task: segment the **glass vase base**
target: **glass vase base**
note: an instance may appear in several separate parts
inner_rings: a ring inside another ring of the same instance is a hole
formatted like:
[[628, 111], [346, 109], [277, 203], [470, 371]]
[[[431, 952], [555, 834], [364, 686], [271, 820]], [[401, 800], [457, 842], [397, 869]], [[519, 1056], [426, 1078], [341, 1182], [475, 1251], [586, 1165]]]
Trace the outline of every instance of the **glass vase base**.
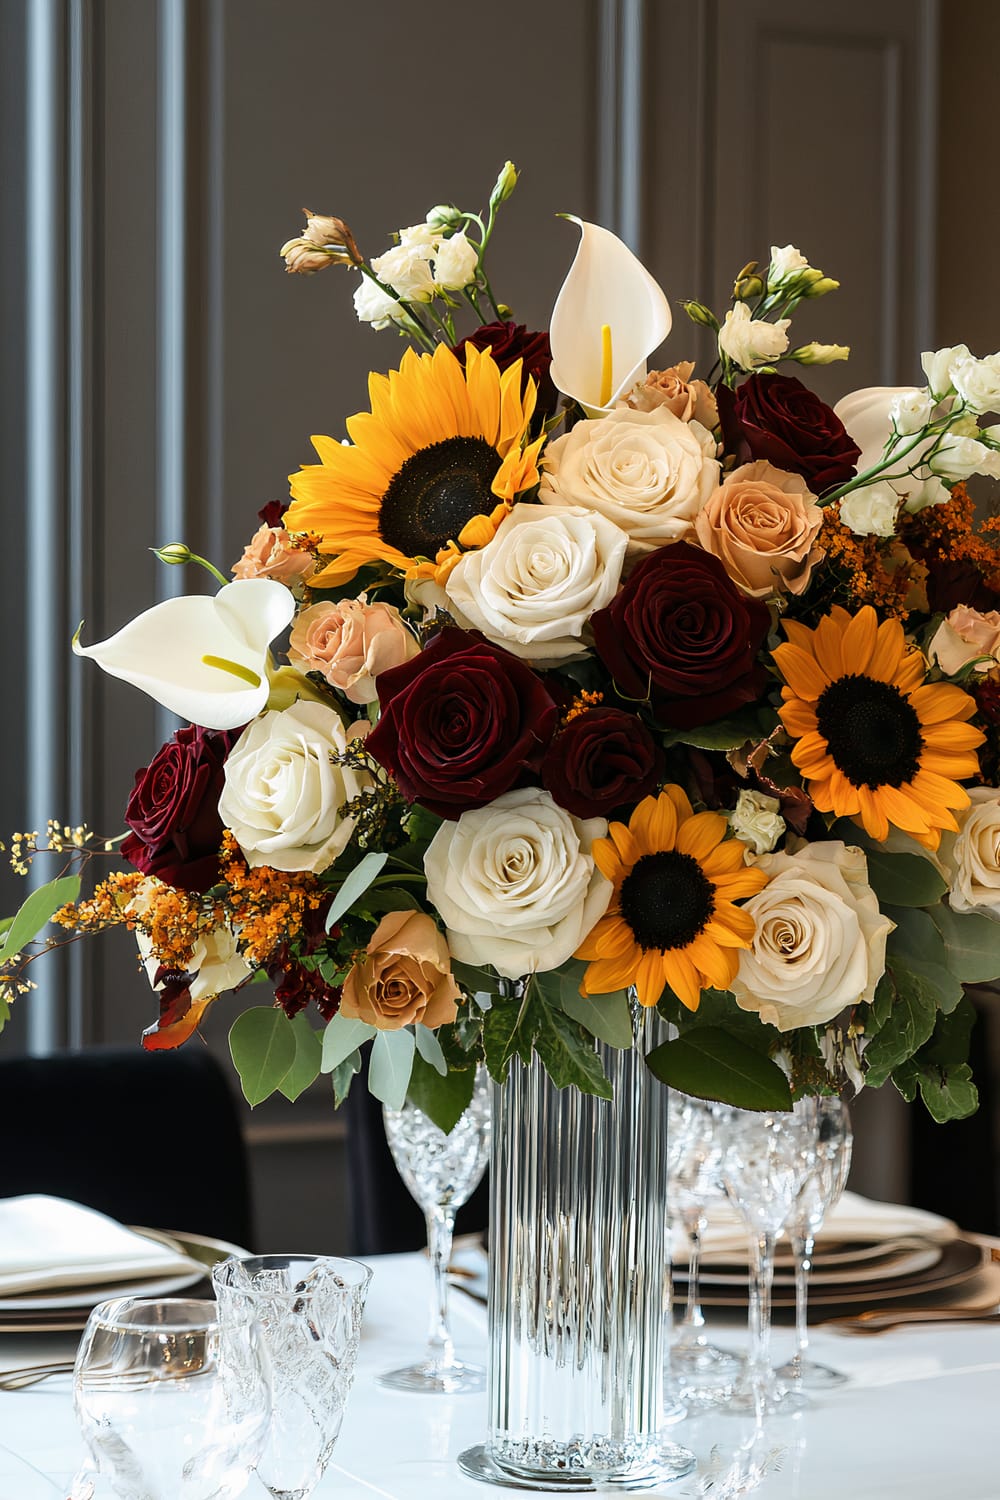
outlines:
[[377, 1385], [387, 1389], [409, 1393], [452, 1394], [480, 1393], [486, 1389], [486, 1370], [482, 1367], [457, 1361], [443, 1367], [428, 1360], [411, 1366], [379, 1374], [375, 1378]]
[[638, 1463], [627, 1472], [615, 1475], [601, 1472], [595, 1477], [582, 1466], [554, 1467], [532, 1473], [503, 1467], [493, 1459], [486, 1445], [478, 1445], [463, 1452], [458, 1459], [458, 1465], [463, 1475], [476, 1481], [504, 1488], [527, 1491], [581, 1493], [641, 1491], [660, 1487], [691, 1472], [696, 1463], [695, 1456], [687, 1449], [671, 1443], [660, 1443], [645, 1462]]

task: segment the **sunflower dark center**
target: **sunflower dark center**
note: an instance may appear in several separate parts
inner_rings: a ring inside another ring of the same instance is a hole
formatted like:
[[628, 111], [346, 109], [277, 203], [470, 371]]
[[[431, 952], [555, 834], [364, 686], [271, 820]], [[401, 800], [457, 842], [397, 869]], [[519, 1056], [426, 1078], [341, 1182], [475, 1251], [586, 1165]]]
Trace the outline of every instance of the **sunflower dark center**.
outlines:
[[817, 702], [817, 724], [819, 733], [825, 738], [835, 765], [853, 785], [874, 789], [880, 786], [898, 787], [912, 780], [918, 771], [923, 742], [919, 717], [915, 710], [896, 686], [861, 675], [850, 675], [838, 679], [825, 689]]
[[490, 488], [502, 461], [495, 448], [482, 437], [453, 437], [425, 447], [407, 459], [391, 480], [380, 504], [379, 531], [383, 540], [408, 557], [432, 557], [451, 540], [455, 540], [467, 522], [478, 515], [491, 512], [498, 503]]
[[622, 916], [640, 948], [665, 950], [687, 947], [705, 927], [715, 909], [715, 888], [692, 856], [675, 851], [663, 851], [641, 857], [621, 884], [619, 901]]

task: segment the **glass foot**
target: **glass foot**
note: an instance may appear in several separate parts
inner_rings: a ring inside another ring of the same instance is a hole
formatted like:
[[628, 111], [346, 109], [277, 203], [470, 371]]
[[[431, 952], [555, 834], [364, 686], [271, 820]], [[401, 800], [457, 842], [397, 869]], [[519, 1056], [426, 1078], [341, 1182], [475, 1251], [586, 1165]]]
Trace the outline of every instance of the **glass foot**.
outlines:
[[747, 1372], [734, 1389], [728, 1399], [719, 1405], [719, 1409], [727, 1414], [756, 1417], [756, 1416], [791, 1415], [809, 1405], [809, 1398], [805, 1393], [775, 1379], [767, 1380], [758, 1390]]
[[777, 1378], [793, 1387], [800, 1381], [805, 1390], [814, 1390], [819, 1391], [834, 1388], [849, 1382], [850, 1377], [844, 1373], [826, 1365], [812, 1360], [798, 1361], [793, 1359], [775, 1371]]
[[745, 1362], [741, 1356], [709, 1344], [695, 1344], [673, 1346], [670, 1352], [669, 1367], [665, 1372], [665, 1385], [668, 1396], [692, 1407], [708, 1409], [728, 1399], [744, 1374]]
[[494, 1462], [485, 1445], [478, 1445], [463, 1452], [458, 1459], [458, 1465], [463, 1475], [479, 1482], [517, 1490], [568, 1493], [593, 1493], [617, 1490], [626, 1491], [657, 1488], [689, 1473], [695, 1467], [696, 1459], [690, 1451], [675, 1444], [658, 1444], [653, 1462], [618, 1479], [601, 1474], [593, 1478], [584, 1471], [578, 1470], [560, 1472], [556, 1470], [534, 1477], [507, 1471]]
[[378, 1385], [388, 1389], [413, 1393], [458, 1394], [477, 1393], [486, 1390], [486, 1371], [483, 1367], [456, 1361], [446, 1365], [430, 1361], [423, 1361], [411, 1366], [379, 1374], [375, 1378]]

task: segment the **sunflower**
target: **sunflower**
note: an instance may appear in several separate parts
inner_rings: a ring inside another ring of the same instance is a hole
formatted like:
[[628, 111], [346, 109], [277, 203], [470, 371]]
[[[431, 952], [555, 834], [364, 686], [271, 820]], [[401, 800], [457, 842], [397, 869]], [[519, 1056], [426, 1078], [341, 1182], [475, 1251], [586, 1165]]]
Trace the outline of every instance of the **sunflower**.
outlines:
[[738, 970], [738, 951], [751, 945], [755, 920], [732, 902], [755, 894], [769, 882], [762, 869], [745, 866], [746, 845], [737, 838], [725, 838], [730, 828], [724, 815], [708, 811], [695, 814], [682, 788], [668, 784], [657, 797], [647, 797], [636, 806], [627, 826], [611, 822], [608, 838], [597, 840], [591, 848], [596, 865], [614, 886], [609, 907], [575, 954], [589, 962], [581, 987], [584, 994], [606, 994], [635, 984], [641, 1004], [655, 1006], [667, 983], [687, 1008], [696, 1010], [703, 987], [728, 988]]
[[538, 482], [537, 457], [544, 438], [524, 446], [536, 399], [536, 383], [528, 378], [523, 395], [520, 360], [501, 372], [489, 351], [466, 347], [464, 364], [444, 345], [429, 354], [405, 353], [398, 370], [369, 376], [370, 409], [347, 420], [350, 445], [320, 436], [312, 439], [321, 461], [290, 476], [292, 502], [283, 521], [287, 530], [314, 534], [326, 564], [310, 581], [313, 586], [331, 586], [349, 581], [363, 564], [381, 561], [413, 576], [444, 576], [460, 555], [457, 547], [481, 547], [491, 539], [515, 496]]
[[892, 618], [879, 624], [875, 610], [867, 605], [853, 617], [837, 605], [813, 630], [791, 620], [783, 623], [789, 641], [774, 649], [774, 659], [785, 681], [780, 715], [786, 731], [796, 740], [791, 758], [808, 783], [813, 802], [820, 811], [855, 818], [875, 840], [885, 840], [893, 824], [930, 849], [937, 849], [942, 829], [957, 830], [952, 811], [969, 805], [968, 793], [957, 783], [979, 772], [976, 750], [985, 736], [966, 721], [977, 711], [974, 699], [953, 683], [926, 683], [926, 661], [919, 650], [907, 648], [902, 625]]

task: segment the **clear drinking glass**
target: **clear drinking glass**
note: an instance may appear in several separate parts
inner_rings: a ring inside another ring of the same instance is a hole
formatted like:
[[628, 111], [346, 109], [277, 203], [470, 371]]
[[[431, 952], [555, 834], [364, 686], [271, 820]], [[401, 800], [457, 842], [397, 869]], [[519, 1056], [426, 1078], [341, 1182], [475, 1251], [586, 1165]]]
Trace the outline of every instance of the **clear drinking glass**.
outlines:
[[93, 1492], [91, 1475], [104, 1475], [124, 1500], [216, 1500], [242, 1493], [265, 1443], [270, 1413], [270, 1369], [260, 1330], [251, 1319], [237, 1329], [221, 1325], [215, 1302], [191, 1299], [155, 1300], [124, 1297], [103, 1302], [92, 1311], [76, 1355], [73, 1404], [92, 1462], [77, 1476], [72, 1492], [80, 1498]]
[[807, 1297], [815, 1239], [828, 1211], [838, 1202], [844, 1190], [850, 1166], [853, 1138], [847, 1104], [837, 1096], [804, 1098], [795, 1105], [795, 1114], [801, 1118], [811, 1138], [813, 1150], [812, 1168], [800, 1193], [787, 1231], [795, 1260], [796, 1290], [796, 1350], [792, 1359], [777, 1370], [778, 1377], [791, 1383], [793, 1390], [821, 1390], [844, 1383], [849, 1377], [831, 1367], [808, 1359]]
[[372, 1272], [361, 1262], [331, 1257], [269, 1255], [242, 1260], [233, 1258], [214, 1268], [212, 1275], [222, 1329], [235, 1340], [249, 1327], [258, 1325], [270, 1364], [271, 1388], [264, 1448], [257, 1462], [257, 1474], [275, 1500], [305, 1500], [322, 1477], [339, 1436], [356, 1363], [363, 1312]]
[[482, 1391], [486, 1383], [486, 1368], [461, 1361], [456, 1356], [448, 1319], [448, 1271], [457, 1209], [466, 1202], [482, 1178], [490, 1153], [491, 1123], [489, 1080], [485, 1069], [478, 1068], [471, 1102], [449, 1135], [444, 1133], [421, 1111], [408, 1102], [400, 1110], [384, 1109], [386, 1136], [395, 1164], [410, 1194], [425, 1213], [433, 1282], [429, 1335], [424, 1358], [413, 1365], [378, 1375], [378, 1383], [388, 1388], [416, 1392], [461, 1393]]

